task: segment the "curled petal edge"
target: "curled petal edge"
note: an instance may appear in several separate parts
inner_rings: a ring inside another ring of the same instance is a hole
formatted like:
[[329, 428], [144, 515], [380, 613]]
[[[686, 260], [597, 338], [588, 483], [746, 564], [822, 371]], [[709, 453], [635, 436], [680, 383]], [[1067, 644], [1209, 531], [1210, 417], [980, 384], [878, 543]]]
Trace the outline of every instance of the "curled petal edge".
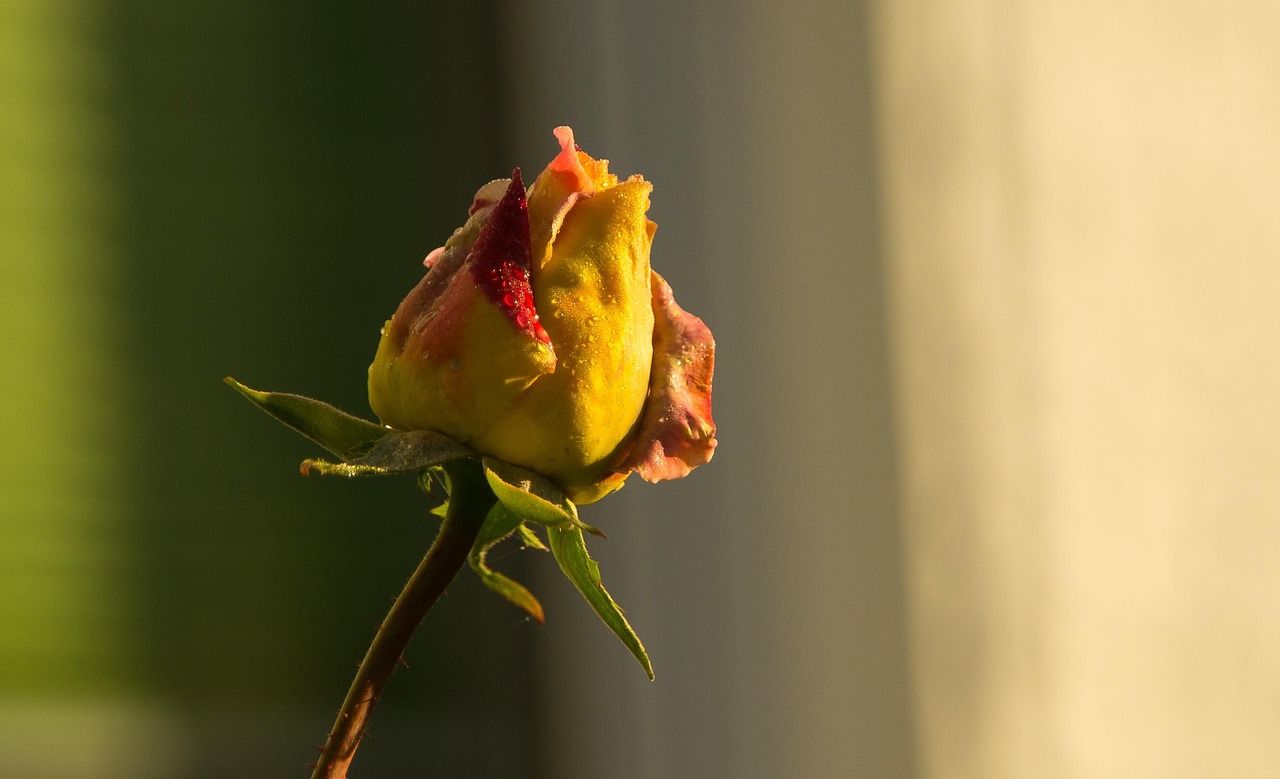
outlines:
[[681, 309], [674, 299], [671, 288], [659, 274], [652, 272], [652, 298], [655, 322], [654, 327], [653, 362], [648, 400], [632, 448], [616, 470], [620, 474], [635, 472], [646, 481], [654, 482], [684, 477], [694, 468], [711, 460], [717, 443], [715, 437], [716, 427], [712, 418], [711, 399], [715, 343], [711, 332], [701, 319]]
[[[609, 160], [593, 158], [579, 149], [575, 142], [572, 129], [566, 125], [554, 129], [554, 134], [560, 146], [560, 151], [539, 175], [529, 192], [529, 202], [531, 225], [532, 271], [535, 276], [550, 258], [553, 244], [569, 212], [582, 200], [618, 185], [618, 177], [608, 172]], [[644, 180], [639, 176], [632, 176], [630, 180]]]
[[591, 175], [582, 163], [571, 126], [559, 126], [552, 131], [561, 147], [561, 151], [548, 166], [548, 170], [557, 173], [565, 179], [568, 191], [578, 191], [590, 195], [595, 191], [595, 183]]

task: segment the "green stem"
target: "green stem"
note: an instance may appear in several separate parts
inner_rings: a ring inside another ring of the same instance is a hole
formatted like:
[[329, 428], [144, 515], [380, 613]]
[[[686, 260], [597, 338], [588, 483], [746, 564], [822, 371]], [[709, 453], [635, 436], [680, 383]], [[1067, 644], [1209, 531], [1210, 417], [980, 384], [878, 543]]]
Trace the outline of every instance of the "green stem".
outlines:
[[436, 539], [392, 606], [361, 663], [312, 775], [312, 779], [346, 779], [348, 767], [365, 732], [372, 711], [417, 627], [465, 562], [488, 511], [495, 499], [477, 462], [470, 460], [458, 460], [446, 465], [451, 487], [448, 511]]

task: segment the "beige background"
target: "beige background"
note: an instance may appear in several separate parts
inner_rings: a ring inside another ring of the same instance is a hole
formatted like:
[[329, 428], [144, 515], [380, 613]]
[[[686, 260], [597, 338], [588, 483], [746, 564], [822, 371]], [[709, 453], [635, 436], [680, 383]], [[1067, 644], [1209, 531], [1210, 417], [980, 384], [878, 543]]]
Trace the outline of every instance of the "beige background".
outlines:
[[[565, 113], [594, 131], [579, 137], [653, 177], [660, 230], [654, 260], [721, 336], [717, 396], [723, 448], [698, 482], [721, 502], [699, 516], [658, 489], [628, 496], [637, 519], [608, 544], [616, 584], [654, 650], [658, 684], [618, 687], [627, 664], [548, 632], [574, 662], [558, 662], [555, 755], [587, 776], [711, 775], [759, 776], [1184, 777], [1280, 775], [1280, 216], [1280, 7], [1271, 2], [883, 3], [661, 5], [647, 14], [610, 2], [578, 15], [553, 2], [516, 12], [526, 57], [513, 66], [526, 80], [522, 140]], [[555, 24], [610, 45], [561, 55], [540, 44]], [[653, 165], [661, 148], [681, 160], [676, 171]], [[705, 571], [689, 559], [691, 545], [711, 560]], [[700, 652], [697, 628], [721, 640]], [[580, 56], [604, 65], [580, 74]], [[692, 598], [708, 622], [687, 614]], [[575, 762], [584, 749], [600, 762]]]

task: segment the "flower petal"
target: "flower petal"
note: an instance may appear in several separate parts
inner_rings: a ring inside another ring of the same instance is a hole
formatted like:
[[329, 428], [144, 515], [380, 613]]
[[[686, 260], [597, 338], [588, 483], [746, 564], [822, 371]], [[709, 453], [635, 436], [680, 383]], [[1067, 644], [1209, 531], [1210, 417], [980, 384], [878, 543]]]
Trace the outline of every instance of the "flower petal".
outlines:
[[568, 126], [559, 126], [552, 131], [561, 146], [561, 151], [548, 166], [548, 170], [556, 173], [565, 178], [571, 178], [576, 180], [571, 189], [591, 194], [594, 190], [594, 183], [590, 175], [580, 159], [579, 150], [575, 142], [572, 128]]
[[474, 282], [497, 307], [520, 329], [549, 345], [550, 339], [539, 320], [530, 283], [530, 230], [525, 191], [518, 168], [505, 194], [495, 207], [485, 228], [477, 238], [468, 259]]
[[530, 189], [529, 200], [531, 239], [532, 272], [535, 277], [550, 258], [553, 244], [567, 214], [578, 200], [618, 184], [618, 177], [608, 172], [608, 160], [592, 158], [576, 146], [572, 129], [567, 126], [556, 127], [554, 133], [561, 146], [561, 151], [544, 169]]
[[653, 354], [649, 395], [641, 425], [629, 454], [617, 469], [621, 473], [633, 471], [649, 482], [680, 478], [711, 459], [716, 445], [716, 430], [711, 411], [711, 396], [715, 344], [711, 332], [699, 318], [682, 310], [674, 300], [671, 288], [659, 274], [653, 272], [651, 285], [655, 320]]
[[370, 404], [384, 423], [403, 430], [432, 429], [466, 442], [483, 433], [537, 377], [555, 371], [556, 359], [550, 340], [539, 320], [529, 282], [528, 216], [525, 192], [517, 170], [499, 203], [482, 206], [435, 258], [426, 276], [403, 302], [387, 326], [369, 375]]
[[591, 502], [603, 494], [595, 485], [612, 470], [638, 424], [649, 392], [653, 342], [653, 312], [649, 258], [653, 232], [646, 215], [651, 185], [640, 178], [597, 189], [593, 195], [579, 197], [557, 233], [551, 255], [533, 284], [536, 304], [555, 347], [558, 361], [555, 373], [540, 378], [513, 404], [511, 412], [495, 422], [488, 433], [472, 442], [476, 449], [549, 477], [577, 503]]
[[508, 178], [491, 181], [479, 189], [468, 212], [469, 219], [451, 235], [446, 244], [431, 251], [422, 262], [429, 272], [400, 305], [389, 326], [390, 337], [401, 348], [408, 336], [409, 328], [430, 310], [465, 261], [498, 202], [510, 187], [512, 180]]

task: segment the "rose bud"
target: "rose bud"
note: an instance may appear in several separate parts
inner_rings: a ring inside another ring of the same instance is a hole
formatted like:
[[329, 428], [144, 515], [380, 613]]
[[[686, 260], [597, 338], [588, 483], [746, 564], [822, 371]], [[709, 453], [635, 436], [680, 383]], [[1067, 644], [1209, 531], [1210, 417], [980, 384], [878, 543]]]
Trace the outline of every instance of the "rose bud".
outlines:
[[369, 376], [370, 405], [385, 424], [401, 430], [430, 429], [449, 435], [479, 452], [532, 470], [556, 482], [576, 503], [589, 503], [618, 488], [631, 471], [650, 481], [677, 478], [710, 459], [716, 442], [710, 402], [715, 343], [702, 321], [677, 307], [668, 286], [648, 265], [655, 224], [646, 217], [652, 185], [638, 175], [622, 181], [608, 171], [608, 160], [597, 160], [578, 150], [568, 126], [555, 130], [562, 149], [526, 193], [518, 168], [511, 179], [494, 181], [478, 190], [466, 223], [425, 260], [429, 270], [386, 325]]

